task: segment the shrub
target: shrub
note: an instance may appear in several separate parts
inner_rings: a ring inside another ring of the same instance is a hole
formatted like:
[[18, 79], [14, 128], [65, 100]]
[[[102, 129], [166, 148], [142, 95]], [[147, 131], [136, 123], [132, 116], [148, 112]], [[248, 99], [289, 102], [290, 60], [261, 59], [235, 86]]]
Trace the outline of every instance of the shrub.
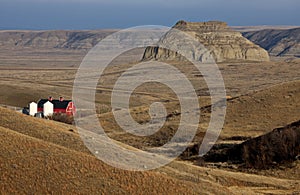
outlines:
[[47, 117], [51, 120], [52, 120], [68, 124], [74, 124], [74, 117], [69, 115], [67, 115], [64, 113], [54, 113], [51, 117]]

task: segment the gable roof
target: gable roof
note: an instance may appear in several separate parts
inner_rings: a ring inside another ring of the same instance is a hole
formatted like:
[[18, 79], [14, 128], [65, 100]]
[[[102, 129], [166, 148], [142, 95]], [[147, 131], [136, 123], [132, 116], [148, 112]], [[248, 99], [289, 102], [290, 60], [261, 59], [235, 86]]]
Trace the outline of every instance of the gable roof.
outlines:
[[73, 101], [71, 100], [64, 100], [62, 101], [58, 100], [54, 100], [50, 101], [47, 99], [42, 99], [38, 101], [38, 108], [43, 108], [43, 105], [47, 102], [49, 101], [50, 102], [53, 104], [54, 109], [66, 109], [69, 103]]

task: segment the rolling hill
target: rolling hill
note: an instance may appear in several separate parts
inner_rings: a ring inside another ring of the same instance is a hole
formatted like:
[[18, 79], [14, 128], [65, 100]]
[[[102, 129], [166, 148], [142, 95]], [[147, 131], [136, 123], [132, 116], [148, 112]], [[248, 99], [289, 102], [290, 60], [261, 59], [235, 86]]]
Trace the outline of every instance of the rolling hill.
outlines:
[[278, 30], [270, 29], [258, 31], [246, 32], [243, 33], [243, 36], [267, 50], [271, 55], [276, 56], [295, 56], [299, 57], [300, 55], [300, 28], [296, 28], [292, 29]]
[[[0, 166], [1, 170], [0, 177], [1, 181], [0, 190], [6, 193], [22, 193], [26, 194], [31, 193], [43, 194], [48, 193], [52, 193], [56, 194], [63, 193], [90, 194], [101, 193], [136, 194], [147, 193], [151, 194], [172, 193], [187, 193], [192, 194], [197, 192], [200, 193], [201, 189], [194, 183], [177, 179], [157, 172], [135, 172], [123, 171], [109, 166], [97, 159], [88, 152], [82, 144], [78, 135], [69, 131], [70, 126], [55, 122], [29, 117], [0, 107], [1, 118], [0, 133], [1, 137], [0, 144]], [[229, 192], [226, 188], [212, 184], [211, 186], [207, 185], [206, 188], [209, 191], [222, 192]]]
[[26, 194], [30, 193], [41, 194], [63, 194], [67, 193], [86, 194], [110, 193], [117, 194], [206, 194], [236, 194], [245, 193], [250, 194], [265, 193], [279, 194], [296, 192], [300, 190], [296, 180], [284, 179], [280, 179], [273, 177], [250, 174], [195, 166], [185, 162], [175, 161], [168, 165], [153, 171], [141, 172], [133, 172], [116, 169], [105, 164], [91, 155], [83, 146], [73, 126], [63, 124], [51, 121], [29, 117], [0, 107], [0, 133], [1, 137], [0, 142], [0, 190], [2, 193], [17, 194]]
[[[51, 31], [37, 31], [15, 30], [0, 30], [0, 47], [14, 49], [14, 50], [22, 48], [41, 49], [49, 49], [78, 50], [87, 51], [97, 44], [101, 40], [107, 36], [117, 31], [118, 30], [107, 30], [65, 31], [61, 30]], [[300, 56], [299, 35], [300, 28], [292, 27], [275, 27], [260, 26], [256, 27], [232, 27], [232, 29], [242, 32], [243, 36], [258, 45], [267, 50], [271, 55], [278, 56]]]
[[22, 47], [29, 48], [60, 49], [75, 49], [86, 50], [90, 49], [95, 45], [102, 39], [112, 33], [117, 31], [115, 30], [105, 30], [83, 31], [39, 31], [13, 31], [5, 30], [0, 32], [0, 46], [4, 46], [10, 48], [14, 48], [12, 47], [18, 48]]

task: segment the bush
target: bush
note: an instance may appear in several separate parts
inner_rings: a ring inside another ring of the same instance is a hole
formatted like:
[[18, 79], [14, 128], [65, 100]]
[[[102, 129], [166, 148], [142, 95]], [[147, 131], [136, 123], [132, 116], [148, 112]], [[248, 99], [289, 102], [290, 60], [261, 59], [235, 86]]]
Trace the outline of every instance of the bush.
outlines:
[[74, 124], [74, 117], [66, 114], [64, 113], [54, 113], [51, 117], [47, 117], [51, 120], [52, 120], [68, 124]]

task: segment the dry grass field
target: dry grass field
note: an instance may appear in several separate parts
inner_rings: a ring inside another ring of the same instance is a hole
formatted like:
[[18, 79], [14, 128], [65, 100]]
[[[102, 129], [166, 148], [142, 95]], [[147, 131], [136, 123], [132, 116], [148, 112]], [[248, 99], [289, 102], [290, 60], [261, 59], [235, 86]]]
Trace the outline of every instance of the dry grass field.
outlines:
[[69, 131], [75, 127], [59, 123], [25, 116], [0, 107], [1, 118], [0, 131], [1, 137], [6, 139], [1, 139], [1, 191], [8, 193], [56, 193], [74, 193], [78, 194], [83, 193], [133, 193], [137, 194], [144, 193], [155, 194], [159, 193], [194, 194], [236, 194], [245, 193], [249, 194], [262, 193], [268, 193], [277, 194], [290, 193], [290, 194], [299, 192], [300, 188], [298, 179], [282, 179], [271, 176], [261, 176], [254, 174], [242, 173], [213, 168], [198, 167], [187, 162], [179, 161], [174, 161], [169, 165], [153, 171], [143, 172], [134, 172], [124, 171], [108, 166], [97, 159], [87, 151], [76, 132]]
[[[168, 165], [153, 171], [143, 172], [129, 172], [110, 167], [94, 157], [83, 144], [77, 132], [76, 127], [51, 121], [29, 117], [6, 109], [0, 108], [0, 177], [0, 193], [17, 194], [56, 194], [67, 193], [86, 194], [107, 193], [130, 194], [236, 194], [300, 194], [300, 162], [296, 160], [292, 164], [272, 167], [262, 170], [238, 168], [229, 164], [200, 162], [192, 156], [185, 158], [180, 158]], [[300, 59], [280, 58], [272, 58], [271, 62], [258, 63], [242, 62], [222, 63], [218, 65], [224, 79], [228, 98], [227, 103], [227, 113], [224, 127], [217, 144], [236, 144], [266, 134], [276, 128], [285, 126], [300, 119]], [[72, 98], [72, 87], [77, 69], [86, 52], [80, 50], [44, 49], [8, 48], [0, 47], [0, 104], [22, 107], [26, 106], [29, 102], [50, 96]], [[140, 123], [146, 123], [149, 119], [148, 109], [150, 104], [156, 101], [163, 102], [167, 108], [168, 119], [163, 128], [157, 133], [148, 137], [140, 137], [127, 134], [115, 123], [110, 107], [110, 93], [115, 81], [125, 69], [133, 65], [120, 57], [113, 66], [107, 69], [97, 89], [96, 98], [97, 111], [100, 122], [109, 136], [122, 143], [140, 149], [159, 146], [168, 141], [176, 131], [180, 118], [180, 110], [177, 98], [171, 90], [163, 86], [155, 84], [143, 85], [136, 89], [131, 98], [131, 113], [134, 119]], [[186, 74], [193, 84], [199, 96], [199, 102], [201, 106], [201, 117], [197, 135], [194, 140], [194, 144], [200, 144], [207, 127], [210, 117], [210, 98], [207, 92], [207, 87], [201, 75], [189, 65], [176, 62], [169, 62]]]

